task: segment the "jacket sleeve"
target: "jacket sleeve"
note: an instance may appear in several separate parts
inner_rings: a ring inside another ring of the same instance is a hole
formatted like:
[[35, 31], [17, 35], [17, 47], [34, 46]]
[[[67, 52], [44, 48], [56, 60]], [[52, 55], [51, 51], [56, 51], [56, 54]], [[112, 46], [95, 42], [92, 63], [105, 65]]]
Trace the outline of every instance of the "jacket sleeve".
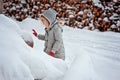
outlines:
[[39, 38], [37, 39], [44, 40], [45, 40], [45, 35], [38, 34], [40, 35], [36, 36]]
[[53, 45], [52, 51], [56, 52], [57, 51], [60, 49], [63, 39], [62, 41], [62, 31], [60, 27], [58, 27], [54, 29], [54, 35], [55, 43]]

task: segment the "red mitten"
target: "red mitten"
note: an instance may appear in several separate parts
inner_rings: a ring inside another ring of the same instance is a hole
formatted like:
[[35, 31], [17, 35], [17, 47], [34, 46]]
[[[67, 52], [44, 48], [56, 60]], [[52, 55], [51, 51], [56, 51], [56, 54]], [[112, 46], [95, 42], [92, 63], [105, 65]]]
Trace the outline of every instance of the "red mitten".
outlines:
[[50, 53], [49, 51], [49, 55], [53, 57], [54, 57], [55, 53], [51, 51]]
[[37, 36], [38, 35], [36, 31], [33, 29], [32, 29], [34, 36]]

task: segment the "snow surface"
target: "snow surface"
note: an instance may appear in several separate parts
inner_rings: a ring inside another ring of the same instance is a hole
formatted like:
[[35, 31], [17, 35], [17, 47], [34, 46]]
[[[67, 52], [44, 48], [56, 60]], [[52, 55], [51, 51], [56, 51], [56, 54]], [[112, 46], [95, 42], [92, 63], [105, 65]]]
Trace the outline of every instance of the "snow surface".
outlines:
[[[63, 38], [65, 46], [66, 53], [66, 57], [65, 61], [58, 59], [52, 57], [43, 52], [44, 45], [44, 41], [41, 41], [34, 37], [32, 33], [32, 29], [35, 29], [38, 33], [43, 34], [44, 34], [44, 28], [41, 22], [41, 21], [28, 18], [21, 22], [14, 21], [3, 15], [0, 15], [0, 67], [0, 80], [31, 80], [35, 79], [48, 80], [119, 80], [120, 78], [119, 73], [120, 75], [120, 35], [119, 33], [109, 32], [102, 32], [104, 33], [98, 32], [85, 30], [81, 30], [74, 28], [69, 28], [65, 26], [63, 26]], [[22, 38], [23, 35], [25, 39], [25, 40], [29, 40], [34, 42], [34, 47], [32, 48], [27, 45]]]
[[[21, 41], [21, 39], [17, 32], [18, 30], [19, 32], [18, 26], [15, 22], [2, 15], [0, 15], [0, 80], [33, 80], [33, 77], [27, 65], [23, 63], [21, 59], [19, 58], [17, 53], [19, 53], [20, 47], [18, 46], [21, 46], [17, 43], [20, 41]], [[18, 44], [19, 45], [15, 45], [17, 44]], [[17, 46], [19, 47], [16, 47]]]
[[[70, 37], [65, 37], [64, 40], [67, 41], [65, 45], [66, 45], [67, 51], [67, 55], [72, 54], [75, 56], [75, 60], [73, 62], [71, 66], [66, 73], [64, 79], [62, 80], [119, 80], [120, 78], [119, 73], [120, 75], [120, 43], [120, 35], [117, 33], [107, 32], [103, 33], [99, 32], [93, 32], [84, 30], [80, 30], [74, 29], [75, 30], [69, 29], [64, 30], [64, 32], [68, 32], [64, 35], [67, 36], [69, 33]], [[71, 46], [73, 48], [68, 48], [69, 45], [69, 47]]]
[[[32, 19], [28, 19], [22, 23], [29, 24], [28, 26], [26, 25], [25, 27], [31, 27], [30, 33], [29, 31], [28, 34], [30, 34], [33, 39], [34, 43], [34, 48], [32, 48], [28, 46], [27, 45], [22, 38], [21, 34], [23, 35], [25, 31], [29, 30], [28, 28], [27, 30], [20, 28], [22, 27], [18, 26], [18, 21], [17, 23], [14, 21], [8, 18], [3, 15], [0, 15], [0, 38], [1, 36], [0, 45], [0, 80], [33, 80], [33, 78], [36, 79], [36, 78], [44, 80], [56, 80], [57, 78], [61, 79], [67, 69], [67, 66], [63, 60], [57, 59], [47, 55], [47, 54], [43, 52], [43, 43], [45, 42], [41, 42], [36, 38], [32, 35], [32, 27], [33, 29], [36, 23], [37, 25], [38, 21]], [[39, 23], [38, 29], [40, 28], [41, 24]], [[26, 38], [26, 40], [29, 39], [31, 38]], [[19, 25], [22, 24], [21, 22]], [[29, 22], [31, 23], [28, 23]]]
[[95, 3], [99, 3], [101, 1], [97, 0], [91, 0]]
[[116, 25], [114, 24], [110, 26], [112, 27], [110, 28], [116, 28]]
[[77, 13], [82, 15], [83, 13], [83, 11], [80, 11]]
[[120, 21], [117, 21], [117, 25], [120, 29]]
[[106, 16], [103, 20], [107, 22], [109, 22], [108, 18]]
[[99, 0], [98, 2], [95, 0], [96, 2], [95, 1], [95, 6], [99, 7], [100, 8], [104, 9], [103, 5], [99, 3]]

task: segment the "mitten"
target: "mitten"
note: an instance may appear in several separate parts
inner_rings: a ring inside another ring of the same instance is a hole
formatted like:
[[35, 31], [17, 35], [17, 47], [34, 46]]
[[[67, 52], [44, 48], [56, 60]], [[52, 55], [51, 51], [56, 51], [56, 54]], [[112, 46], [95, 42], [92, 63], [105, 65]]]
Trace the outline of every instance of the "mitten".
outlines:
[[33, 29], [32, 29], [34, 36], [37, 36], [38, 35], [36, 31]]
[[50, 53], [49, 51], [49, 55], [53, 57], [54, 57], [55, 53], [51, 51]]

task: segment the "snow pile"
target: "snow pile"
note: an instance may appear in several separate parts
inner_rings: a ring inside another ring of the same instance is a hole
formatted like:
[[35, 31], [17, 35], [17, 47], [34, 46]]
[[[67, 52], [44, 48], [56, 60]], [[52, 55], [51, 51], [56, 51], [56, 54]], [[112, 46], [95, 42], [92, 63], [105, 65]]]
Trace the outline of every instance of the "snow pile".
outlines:
[[0, 15], [0, 38], [1, 36], [0, 45], [0, 80], [33, 80], [33, 76], [32, 76], [30, 71], [27, 65], [25, 64], [24, 63], [19, 57], [17, 53], [19, 53], [19, 50], [17, 50], [21, 48], [20, 47], [18, 48], [15, 46], [19, 46], [21, 45], [17, 43], [20, 41], [21, 41], [21, 39], [19, 35], [17, 34], [19, 33], [14, 32], [16, 31], [12, 29], [13, 26], [15, 30], [16, 29], [19, 30], [17, 25], [11, 20], [7, 18], [2, 15]]
[[[69, 28], [65, 26], [63, 28], [64, 32], [63, 33], [63, 38], [65, 46], [66, 54], [66, 60], [64, 61], [60, 59], [57, 59], [47, 55], [47, 54], [43, 52], [44, 46], [44, 41], [41, 41], [36, 38], [32, 33], [32, 29], [35, 29], [38, 33], [43, 34], [44, 34], [44, 28], [42, 24], [39, 20], [35, 20], [30, 18], [28, 18], [21, 22], [14, 21], [8, 18], [3, 15], [0, 15], [0, 38], [1, 36], [0, 45], [0, 80], [32, 80], [36, 79], [47, 80], [119, 80], [120, 78], [119, 73], [120, 75], [120, 48], [119, 50], [120, 44], [120, 38], [119, 33], [110, 32], [106, 32], [102, 33], [93, 31], [92, 32], [87, 30], [81, 30]], [[34, 47], [32, 48], [28, 46], [27, 45], [24, 41], [22, 37], [20, 37], [24, 35], [25, 41], [31, 41], [34, 43]], [[119, 26], [119, 20], [118, 22], [117, 26], [118, 24]]]
[[[52, 57], [47, 55], [47, 54], [43, 52], [43, 42], [39, 44], [40, 41], [33, 36], [32, 33], [32, 29], [31, 29], [31, 33], [27, 32], [28, 29], [21, 29], [23, 28], [19, 26], [21, 23], [18, 25], [17, 23], [12, 20], [8, 18], [3, 15], [0, 15], [0, 21], [1, 19], [0, 26], [0, 34], [1, 38], [0, 45], [0, 73], [0, 80], [31, 80], [36, 79], [49, 80], [56, 80], [57, 78], [61, 78], [64, 74], [65, 70], [66, 72], [67, 67], [64, 61], [62, 60], [57, 59], [53, 58]], [[27, 40], [31, 41], [33, 40], [35, 45], [34, 48], [29, 47], [24, 41], [21, 36], [24, 35], [26, 35], [23, 37]], [[37, 21], [35, 22], [34, 20], [31, 22], [32, 19], [28, 19], [28, 21], [32, 24], [29, 24], [29, 27], [32, 28], [34, 27], [33, 25], [39, 21]], [[28, 37], [25, 33], [26, 32], [30, 35]], [[39, 27], [42, 26], [40, 23]], [[27, 22], [27, 21], [23, 23], [28, 23]], [[26, 26], [27, 28], [28, 26], [26, 24]], [[7, 25], [6, 23], [7, 21]]]

